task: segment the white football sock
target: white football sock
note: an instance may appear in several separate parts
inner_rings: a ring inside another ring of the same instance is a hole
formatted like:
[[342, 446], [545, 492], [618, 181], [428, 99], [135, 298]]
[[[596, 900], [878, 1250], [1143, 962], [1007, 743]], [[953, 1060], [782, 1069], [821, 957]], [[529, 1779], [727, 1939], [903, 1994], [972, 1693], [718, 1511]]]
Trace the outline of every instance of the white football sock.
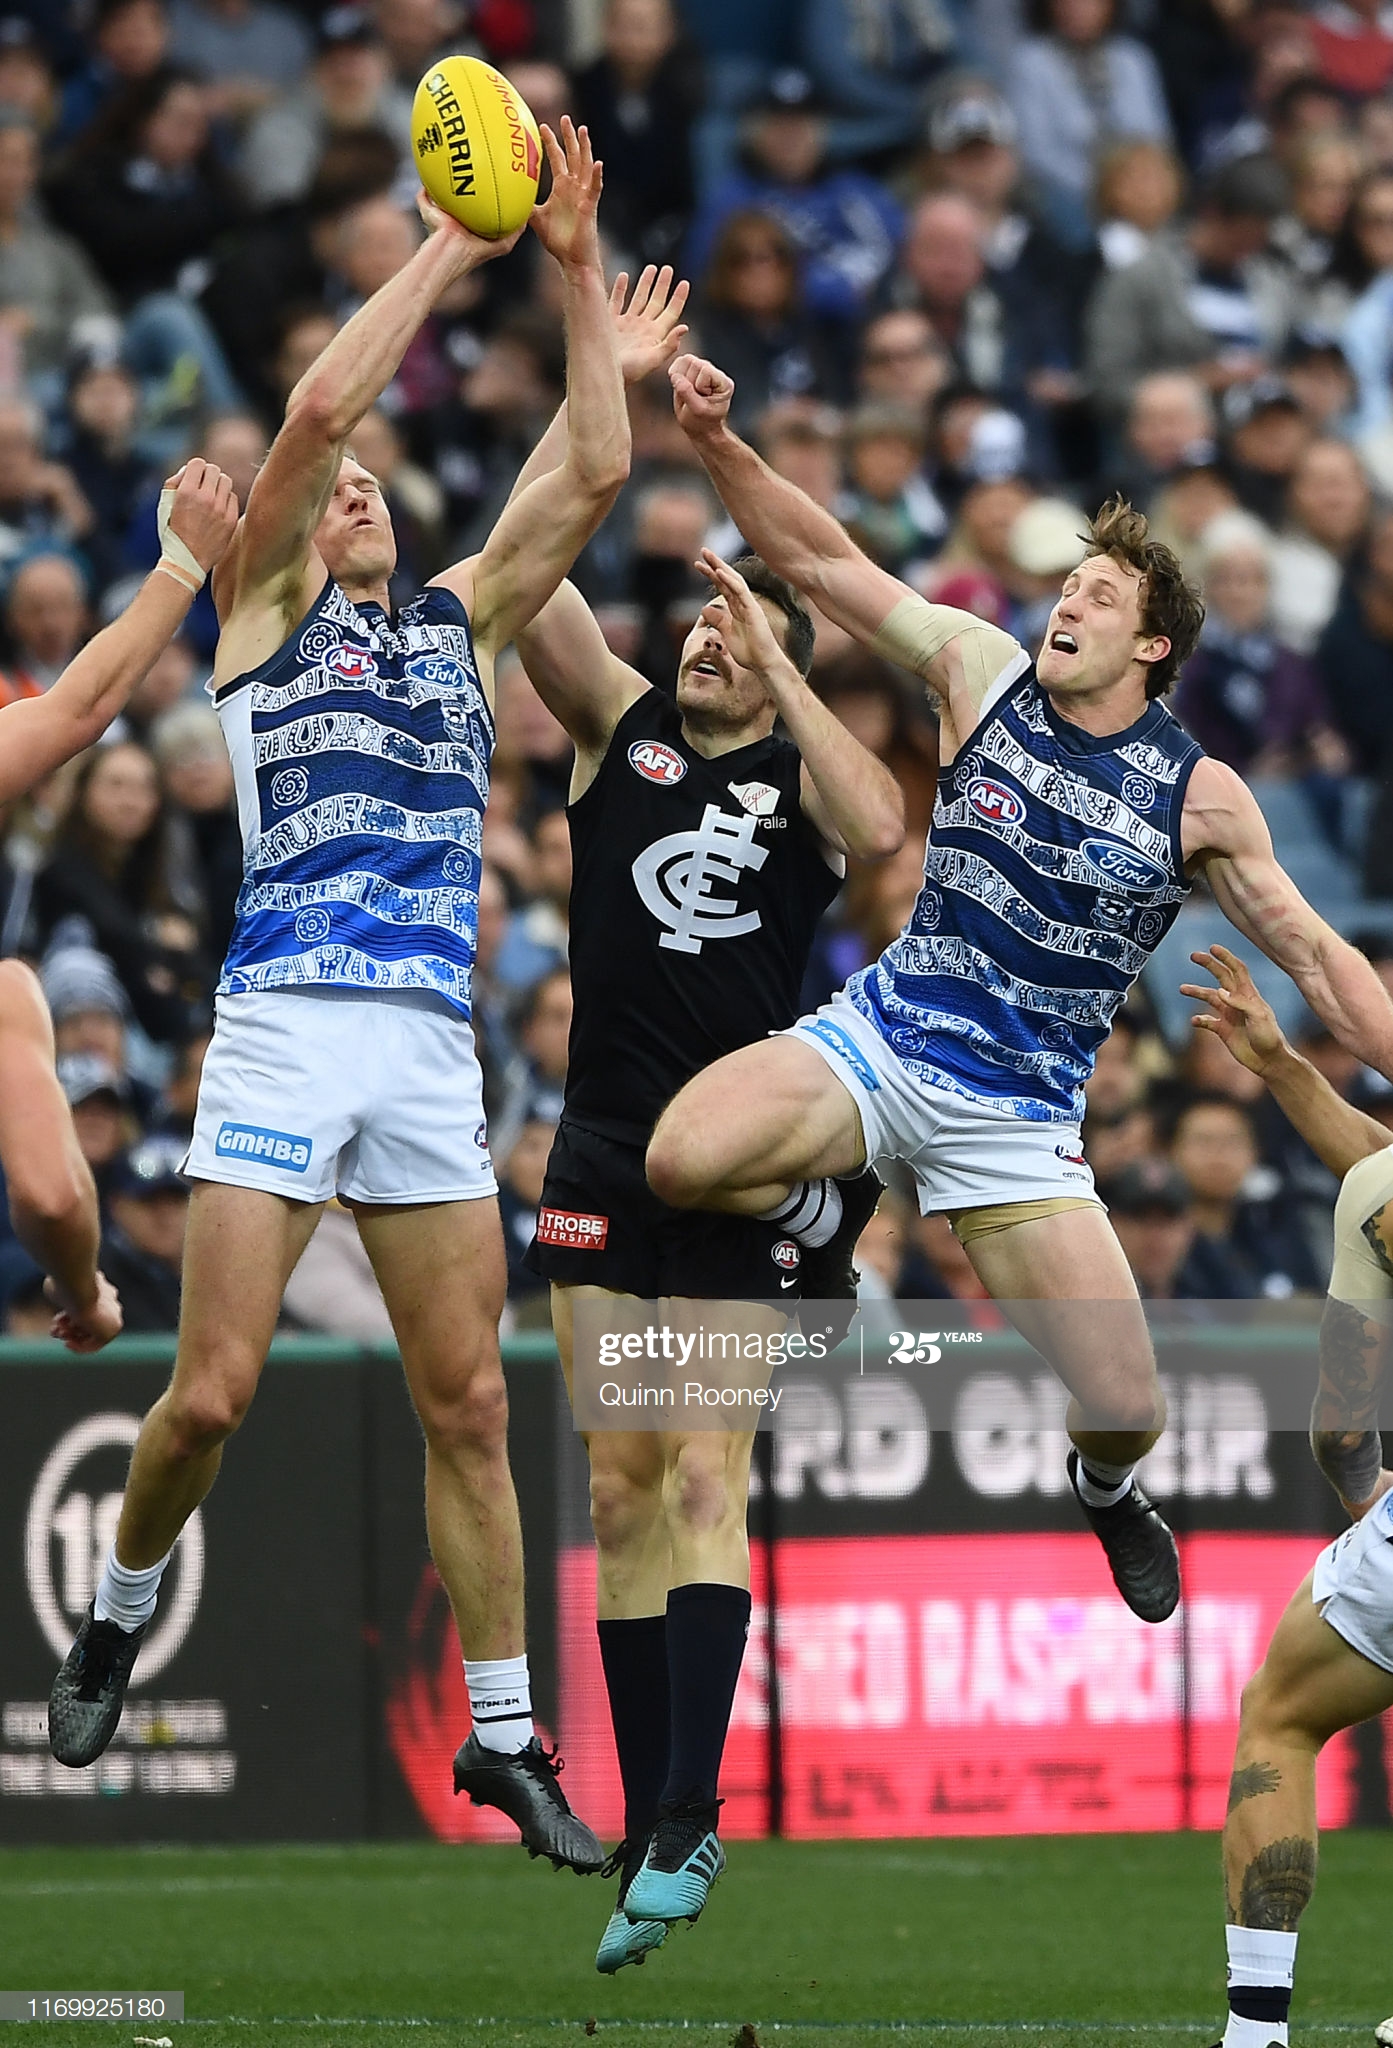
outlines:
[[1131, 1487], [1134, 1465], [1114, 1465], [1090, 1458], [1086, 1461], [1080, 1452], [1075, 1483], [1079, 1499], [1093, 1508], [1105, 1508], [1117, 1505], [1125, 1498]]
[[[1267, 2048], [1274, 2042], [1285, 2048], [1289, 2040], [1288, 2013], [1298, 1940], [1297, 1932], [1266, 1931], [1230, 1925], [1226, 1927], [1229, 1990], [1231, 2005], [1236, 1993], [1244, 2003], [1258, 2002], [1269, 2006], [1269, 2017], [1245, 2017], [1231, 2009], [1222, 2048]], [[1256, 2000], [1241, 1998], [1244, 1992], [1259, 1995]]]
[[155, 1612], [160, 1583], [172, 1552], [149, 1568], [128, 1568], [119, 1563], [113, 1546], [104, 1566], [95, 1595], [94, 1610], [96, 1620], [111, 1621], [128, 1632], [148, 1622]]
[[474, 1731], [483, 1747], [502, 1754], [515, 1754], [526, 1746], [533, 1738], [528, 1663], [526, 1653], [513, 1658], [490, 1660], [465, 1660], [464, 1669]]
[[829, 1242], [842, 1219], [843, 1203], [841, 1190], [831, 1178], [795, 1183], [785, 1200], [769, 1210], [760, 1213], [757, 1219], [777, 1223], [791, 1236], [809, 1249], [817, 1249]]

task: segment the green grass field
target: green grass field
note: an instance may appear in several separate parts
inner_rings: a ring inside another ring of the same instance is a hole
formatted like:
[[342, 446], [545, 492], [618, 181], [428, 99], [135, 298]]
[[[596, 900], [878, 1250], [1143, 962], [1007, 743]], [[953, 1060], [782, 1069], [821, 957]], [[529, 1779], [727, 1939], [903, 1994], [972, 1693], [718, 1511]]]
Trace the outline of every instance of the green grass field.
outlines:
[[[890, 2043], [978, 2048], [1091, 2048], [1121, 2040], [1205, 2048], [1223, 2031], [1223, 1940], [1215, 1838], [1170, 1836], [797, 1845], [738, 1843], [700, 1927], [677, 1930], [643, 1968], [603, 1980], [592, 1969], [612, 1887], [552, 1873], [515, 1851], [401, 1847], [0, 1851], [0, 1989], [184, 1990], [190, 2024], [0, 2026], [2, 2048], [113, 2043], [166, 2034], [200, 2048], [242, 2048], [259, 2039], [281, 2048], [457, 2047], [467, 2040], [536, 2048], [592, 2036], [609, 2048], [726, 2048], [749, 2022], [762, 2048], [890, 2048]], [[1393, 2010], [1393, 1834], [1334, 1834], [1324, 1846], [1320, 1888], [1304, 1930], [1292, 2035], [1299, 2048], [1349, 2048]]]

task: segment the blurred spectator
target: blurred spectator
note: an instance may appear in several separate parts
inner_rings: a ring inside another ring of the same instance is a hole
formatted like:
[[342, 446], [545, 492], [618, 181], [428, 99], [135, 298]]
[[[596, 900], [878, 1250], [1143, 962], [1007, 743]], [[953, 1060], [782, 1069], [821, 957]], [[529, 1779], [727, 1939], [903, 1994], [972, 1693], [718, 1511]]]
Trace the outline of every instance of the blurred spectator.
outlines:
[[968, 10], [959, 4], [919, 0], [880, 0], [874, 5], [847, 6], [846, 0], [805, 0], [801, 12], [801, 56], [833, 112], [830, 137], [837, 158], [863, 157], [913, 143], [922, 115], [927, 86], [958, 51], [958, 33]]
[[[572, 876], [572, 857], [569, 826], [565, 810], [546, 811], [537, 821], [532, 846], [531, 900], [510, 917], [494, 968], [500, 985], [514, 991], [535, 991], [544, 977], [563, 977], [566, 1006], [570, 1004], [569, 977], [564, 973], [568, 950], [570, 888]], [[558, 1003], [561, 999], [558, 981], [554, 990]]]
[[[510, 650], [498, 664], [495, 681], [496, 741], [492, 767], [492, 788], [511, 785], [518, 790], [517, 818], [528, 830], [541, 816], [562, 810], [568, 799], [573, 751], [568, 735], [534, 688], [515, 651]], [[530, 863], [518, 880], [531, 887]]]
[[94, 524], [86, 537], [84, 550], [93, 567], [97, 588], [102, 590], [121, 571], [126, 541], [142, 490], [149, 480], [151, 464], [135, 446], [141, 411], [140, 392], [130, 374], [118, 364], [97, 360], [79, 369], [68, 390], [67, 417], [70, 430], [63, 452], [74, 482], [94, 514]]
[[299, 83], [310, 59], [310, 43], [305, 27], [293, 12], [271, 0], [170, 0], [171, 54], [174, 61], [214, 83], [220, 112], [240, 119]]
[[166, 798], [191, 839], [208, 961], [221, 963], [231, 940], [237, 895], [242, 881], [243, 854], [232, 768], [216, 712], [205, 702], [185, 702], [165, 711], [154, 723], [148, 740], [159, 771]]
[[286, 1311], [301, 1327], [366, 1343], [393, 1341], [392, 1324], [352, 1213], [332, 1198], [323, 1208], [316, 1229], [285, 1287], [283, 1304]]
[[935, 553], [947, 531], [948, 519], [921, 471], [925, 448], [925, 426], [913, 413], [886, 406], [867, 406], [852, 414], [847, 425], [849, 487], [839, 502], [839, 515], [857, 542], [881, 567], [898, 576], [909, 563], [921, 561]]
[[21, 562], [11, 578], [5, 609], [8, 657], [0, 683], [0, 694], [5, 701], [41, 695], [58, 679], [83, 644], [87, 631], [87, 602], [82, 576], [71, 556], [39, 553]]
[[1193, 375], [1179, 370], [1155, 372], [1140, 379], [1133, 390], [1120, 460], [1110, 467], [1110, 479], [1139, 510], [1148, 511], [1158, 492], [1180, 472], [1214, 459], [1214, 420], [1212, 404], [1202, 384]]
[[1322, 437], [1307, 444], [1292, 475], [1286, 499], [1285, 520], [1274, 541], [1271, 554], [1273, 628], [1280, 641], [1300, 653], [1311, 654], [1335, 607], [1344, 569], [1367, 530], [1372, 502], [1368, 480], [1358, 458], [1344, 441]]
[[1037, 334], [1010, 332], [1002, 299], [988, 281], [985, 251], [986, 224], [977, 206], [959, 196], [945, 195], [923, 199], [911, 218], [896, 285], [897, 297], [923, 311], [953, 359], [956, 374], [983, 392], [1022, 382], [1026, 368], [1034, 359]]
[[0, 398], [0, 565], [34, 549], [64, 549], [83, 540], [92, 528], [92, 511], [65, 465], [44, 459], [42, 416], [27, 400]]
[[[703, 477], [657, 478], [641, 486], [634, 495], [628, 569], [628, 593], [638, 614], [638, 630], [632, 656], [634, 664], [657, 688], [672, 691], [676, 652], [707, 599], [710, 587], [694, 567], [695, 558], [711, 531], [716, 506]], [[736, 540], [733, 552], [739, 552], [744, 545]]]
[[1293, 333], [1281, 362], [1281, 373], [1295, 395], [1310, 426], [1320, 434], [1341, 432], [1351, 418], [1355, 391], [1353, 373], [1337, 338], [1318, 326], [1305, 323]]
[[1038, 653], [1050, 617], [1058, 600], [1062, 582], [1080, 565], [1086, 545], [1087, 516], [1078, 506], [1056, 497], [1037, 497], [1018, 512], [1011, 526], [1007, 542], [1013, 598], [1012, 629], [1032, 655]]
[[[1393, 512], [1375, 517], [1366, 547], [1350, 561], [1334, 613], [1319, 638], [1315, 659], [1338, 730], [1353, 747], [1357, 772], [1376, 773], [1385, 765], [1393, 732]], [[1379, 863], [1380, 872], [1388, 871], [1387, 855]], [[1373, 894], [1393, 893], [1388, 887], [1379, 887]], [[1370, 827], [1371, 857], [1376, 833]]]
[[1148, 512], [1151, 536], [1171, 547], [1180, 558], [1188, 576], [1198, 577], [1202, 536], [1214, 520], [1239, 506], [1231, 485], [1219, 469], [1217, 456], [1180, 468], [1154, 494]]
[[1167, 143], [1171, 128], [1155, 59], [1144, 45], [1116, 32], [1116, 0], [1042, 0], [1031, 10], [1040, 33], [1021, 42], [1007, 62], [1007, 88], [1018, 122], [1022, 160], [1035, 176], [1057, 232], [1074, 248], [1086, 245], [1091, 227], [1089, 206], [1098, 151], [1104, 142], [1128, 135]]
[[603, 13], [603, 53], [575, 77], [575, 113], [589, 128], [594, 149], [605, 165], [605, 234], [631, 264], [672, 259], [691, 215], [695, 198], [691, 154], [691, 128], [699, 100], [700, 80], [689, 51], [682, 48], [671, 0], [608, 0]]
[[[116, 333], [110, 299], [84, 250], [73, 240], [48, 225], [35, 199], [39, 169], [38, 140], [32, 128], [17, 116], [0, 116], [0, 346], [7, 342], [17, 351], [24, 376], [60, 372], [86, 336], [110, 342]], [[14, 357], [5, 366], [13, 382]]]
[[1114, 144], [1103, 153], [1098, 162], [1095, 197], [1097, 255], [1103, 267], [1110, 270], [1126, 268], [1147, 254], [1155, 237], [1174, 221], [1184, 197], [1184, 173], [1174, 153], [1162, 143], [1139, 140]]
[[43, 961], [40, 971], [41, 984], [54, 1023], [56, 1055], [89, 1054], [102, 1060], [124, 1077], [128, 1075], [126, 1029], [131, 1004], [110, 960], [88, 944], [74, 941], [53, 949]]
[[506, 1158], [518, 1133], [527, 1122], [540, 1121], [553, 1125], [559, 1120], [563, 1099], [573, 1001], [568, 968], [558, 965], [545, 974], [534, 984], [522, 1010], [518, 1034], [520, 1053], [506, 1079], [502, 1102], [492, 1135], [496, 1156]]
[[973, 482], [962, 497], [954, 524], [937, 562], [937, 571], [968, 568], [985, 574], [1008, 599], [1016, 586], [1017, 574], [1011, 551], [1011, 536], [1016, 520], [1037, 494], [1022, 478], [1009, 476]]
[[541, 1115], [529, 1116], [511, 1137], [504, 1154], [496, 1144], [495, 1155], [503, 1157], [499, 1174], [499, 1207], [507, 1261], [509, 1301], [545, 1298], [550, 1294], [547, 1281], [524, 1265], [524, 1257], [535, 1236], [537, 1213], [545, 1181], [546, 1167], [556, 1130], [556, 1121]]
[[1321, 75], [1341, 92], [1360, 98], [1383, 91], [1393, 77], [1393, 24], [1383, 0], [1322, 0], [1313, 10], [1311, 32]]
[[903, 853], [873, 870], [884, 879], [880, 891], [871, 890], [883, 908], [887, 895], [898, 900], [907, 893], [908, 903], [887, 934], [886, 944], [904, 924], [923, 875], [923, 838], [931, 815], [937, 768], [936, 729], [923, 707], [922, 686], [860, 646], [852, 645], [834, 659], [818, 661], [814, 672], [816, 692], [848, 730], [895, 774], [905, 798], [909, 832]]
[[717, 235], [694, 318], [702, 350], [736, 381], [730, 419], [738, 431], [747, 432], [761, 413], [774, 401], [807, 396], [839, 398], [845, 382], [828, 328], [808, 312], [800, 301], [798, 251], [786, 228], [770, 214], [744, 210], [728, 215]]
[[1349, 752], [1332, 728], [1317, 674], [1307, 659], [1279, 645], [1269, 626], [1270, 536], [1260, 524], [1239, 511], [1218, 519], [1205, 537], [1203, 583], [1207, 612], [1199, 646], [1181, 674], [1174, 701], [1175, 714], [1207, 752], [1244, 775], [1296, 775], [1312, 767], [1339, 774], [1349, 769]]
[[1139, 379], [1157, 369], [1194, 369], [1212, 391], [1254, 379], [1278, 356], [1294, 317], [1294, 292], [1288, 279], [1264, 253], [1281, 194], [1267, 166], [1247, 159], [1221, 169], [1201, 189], [1192, 221], [1183, 235], [1162, 235], [1139, 261], [1103, 277], [1087, 311], [1087, 369], [1092, 390], [1106, 417], [1124, 417]]
[[1358, 184], [1361, 166], [1360, 151], [1346, 135], [1316, 134], [1299, 143], [1290, 166], [1290, 209], [1273, 223], [1271, 249], [1289, 264], [1302, 301], [1302, 317], [1333, 327], [1348, 309], [1348, 294], [1337, 284], [1332, 293], [1324, 287]]
[[197, 306], [178, 290], [189, 264], [203, 264], [214, 241], [238, 220], [239, 202], [212, 146], [207, 94], [186, 71], [165, 67], [124, 88], [62, 158], [46, 189], [54, 219], [83, 245], [94, 265], [128, 313], [126, 359], [138, 376], [169, 387], [158, 395], [167, 410], [198, 397], [207, 408], [230, 409], [239, 399], [219, 343]]
[[166, 1079], [153, 1115], [153, 1127], [180, 1136], [187, 1142], [191, 1140], [203, 1065], [211, 1039], [211, 1030], [206, 1026], [197, 1030], [176, 1048], [173, 1065]]
[[862, 331], [857, 377], [860, 394], [866, 400], [907, 407], [919, 413], [927, 423], [927, 407], [947, 382], [951, 371], [950, 360], [925, 313], [911, 309], [885, 312], [868, 321]]
[[945, 1215], [935, 1214], [915, 1218], [910, 1225], [916, 1251], [937, 1284], [927, 1298], [947, 1298], [985, 1302], [989, 1299], [987, 1290], [979, 1278], [967, 1252], [958, 1239]]
[[55, 72], [45, 45], [39, 41], [33, 24], [21, 14], [12, 12], [0, 18], [0, 109], [24, 119], [40, 136], [46, 136], [56, 120], [59, 102]]
[[331, 135], [369, 130], [384, 135], [404, 158], [410, 148], [410, 94], [392, 78], [389, 58], [367, 6], [339, 3], [320, 16], [315, 59], [304, 84], [269, 105], [248, 125], [239, 158], [239, 175], [244, 192], [259, 210], [305, 197]]
[[458, 381], [458, 396], [404, 423], [424, 465], [427, 461], [444, 495], [448, 530], [457, 537], [456, 554], [470, 552], [470, 537], [478, 528], [480, 543], [505, 501], [520, 466], [541, 435], [564, 394], [564, 357], [558, 325], [547, 315], [531, 308], [520, 308], [503, 317], [476, 361]]
[[100, 1267], [120, 1295], [127, 1333], [177, 1331], [179, 1318], [182, 1259], [190, 1190], [179, 1169], [185, 1147], [182, 1138], [157, 1133], [140, 1141], [114, 1164], [108, 1207], [110, 1219], [100, 1250]]
[[863, 1304], [945, 1298], [949, 1292], [943, 1280], [917, 1246], [917, 1212], [903, 1197], [888, 1188], [882, 1195], [875, 1212], [857, 1241], [854, 1254], [858, 1300]]
[[[1322, 1284], [1308, 1245], [1276, 1196], [1275, 1175], [1261, 1180], [1256, 1132], [1249, 1109], [1227, 1095], [1197, 1095], [1179, 1112], [1170, 1143], [1171, 1162], [1189, 1186], [1196, 1233], [1186, 1265], [1191, 1291], [1203, 1298], [1224, 1299], [1258, 1296], [1279, 1299], [1301, 1292], [1316, 1293]], [[1259, 1184], [1261, 1193], [1248, 1192]]]
[[94, 9], [88, 58], [65, 82], [61, 108], [59, 140], [66, 143], [83, 131], [104, 108], [111, 97], [127, 85], [143, 80], [166, 63], [169, 49], [169, 23], [165, 0], [98, 0]]
[[1370, 173], [1358, 186], [1331, 272], [1347, 286], [1351, 300], [1339, 338], [1355, 379], [1357, 394], [1356, 433], [1366, 435], [1387, 423], [1393, 410], [1388, 384], [1393, 361], [1389, 330], [1393, 309], [1393, 172], [1381, 170]]
[[[373, 0], [373, 13], [400, 87], [413, 94], [418, 82], [434, 59], [459, 47], [467, 10], [460, 0]], [[525, 95], [535, 114], [537, 108], [529, 96]]]
[[166, 809], [153, 760], [142, 747], [122, 741], [87, 754], [75, 782], [71, 808], [60, 827], [50, 857], [35, 881], [34, 904], [41, 948], [64, 919], [81, 918], [97, 946], [114, 962], [138, 1020], [153, 1039], [168, 1042], [186, 1035], [189, 999], [210, 983], [200, 951], [199, 904], [191, 876], [176, 869]]
[[1197, 1290], [1186, 1268], [1197, 1231], [1189, 1185], [1181, 1174], [1161, 1159], [1145, 1158], [1129, 1162], [1108, 1179], [1100, 1181], [1098, 1191], [1133, 1274], [1140, 1296], [1145, 1300], [1193, 1298]]
[[1233, 386], [1224, 396], [1221, 415], [1227, 429], [1225, 469], [1242, 504], [1270, 526], [1280, 518], [1290, 483], [1312, 432], [1294, 392], [1280, 378], [1263, 376], [1250, 383]]
[[116, 1066], [94, 1053], [67, 1053], [56, 1061], [57, 1076], [70, 1108], [79, 1148], [93, 1175], [104, 1210], [115, 1160], [141, 1136], [134, 1116], [131, 1082]]
[[107, 740], [134, 737], [143, 744], [148, 742], [151, 727], [160, 716], [189, 695], [198, 683], [200, 669], [190, 642], [182, 634], [173, 640], [132, 692], [122, 715], [108, 730]]

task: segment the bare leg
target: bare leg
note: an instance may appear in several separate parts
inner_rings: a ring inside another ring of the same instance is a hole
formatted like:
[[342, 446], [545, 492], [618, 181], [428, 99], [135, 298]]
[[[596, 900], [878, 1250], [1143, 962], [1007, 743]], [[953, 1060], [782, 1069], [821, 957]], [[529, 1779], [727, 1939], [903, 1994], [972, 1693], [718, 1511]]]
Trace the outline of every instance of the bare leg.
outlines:
[[[584, 1437], [590, 1462], [590, 1510], [597, 1548], [597, 1618], [603, 1621], [635, 1619], [663, 1614], [672, 1577], [672, 1555], [664, 1509], [664, 1440], [655, 1432], [591, 1432]], [[595, 1287], [552, 1287], [552, 1322], [568, 1390], [572, 1389], [573, 1309], [576, 1298], [630, 1303], [634, 1298]]]
[[277, 1321], [283, 1290], [318, 1221], [321, 1206], [293, 1202], [273, 1194], [209, 1182], [196, 1182], [191, 1197], [184, 1260], [184, 1280], [178, 1353], [170, 1386], [147, 1414], [133, 1453], [116, 1540], [118, 1562], [132, 1569], [149, 1567], [165, 1556], [216, 1478], [224, 1442], [239, 1425], [252, 1399]]
[[756, 1215], [775, 1207], [798, 1181], [852, 1173], [865, 1162], [865, 1147], [855, 1100], [816, 1052], [798, 1040], [781, 1035], [744, 1048], [708, 1066], [682, 1089], [661, 1115], [648, 1148], [647, 1171], [652, 1189], [671, 1206]]
[[1082, 1455], [1113, 1466], [1135, 1463], [1152, 1447], [1164, 1427], [1165, 1407], [1157, 1377], [1153, 1350], [1133, 1277], [1103, 1209], [1087, 1207], [1034, 1218], [972, 1241], [967, 1254], [983, 1282], [1005, 1307], [1024, 1337], [1041, 1351], [1073, 1395], [1068, 1416], [1069, 1432]]
[[495, 1200], [394, 1207], [353, 1204], [359, 1230], [383, 1293], [403, 1357], [406, 1378], [426, 1439], [426, 1520], [431, 1552], [450, 1599], [465, 1658], [483, 1660], [520, 1656], [524, 1648], [523, 1559], [518, 1509], [507, 1457], [507, 1402], [498, 1345], [498, 1325], [505, 1297], [506, 1268]]
[[1223, 1843], [1226, 1894], [1230, 1924], [1273, 1931], [1294, 1931], [1314, 1889], [1317, 1861], [1316, 1756], [1334, 1733], [1382, 1713], [1393, 1704], [1393, 1677], [1355, 1651], [1319, 1616], [1308, 1577], [1298, 1590], [1276, 1628], [1265, 1661], [1245, 1689]]
[[671, 1585], [724, 1584], [748, 1590], [750, 1582], [747, 1512], [753, 1433], [713, 1431], [667, 1436], [662, 1440], [664, 1460], [663, 1500], [672, 1558]]

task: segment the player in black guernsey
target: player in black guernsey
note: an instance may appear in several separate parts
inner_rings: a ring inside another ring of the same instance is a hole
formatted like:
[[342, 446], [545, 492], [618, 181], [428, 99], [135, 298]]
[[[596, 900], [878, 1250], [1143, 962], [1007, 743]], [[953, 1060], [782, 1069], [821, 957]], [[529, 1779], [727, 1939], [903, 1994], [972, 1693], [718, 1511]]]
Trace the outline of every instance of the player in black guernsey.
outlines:
[[[572, 1305], [581, 1290], [649, 1298], [797, 1299], [798, 1247], [773, 1224], [667, 1209], [647, 1188], [643, 1155], [655, 1119], [677, 1088], [710, 1061], [792, 1021], [816, 924], [839, 887], [846, 853], [883, 858], [903, 840], [902, 796], [890, 773], [845, 730], [806, 685], [813, 649], [813, 621], [792, 589], [752, 558], [735, 569], [704, 555], [715, 593], [682, 649], [674, 699], [611, 654], [583, 598], [566, 584], [518, 639], [526, 670], [577, 748], [569, 811], [574, 857], [569, 950], [575, 1002], [565, 1106], [543, 1192], [533, 1261], [552, 1282], [553, 1322], [569, 1378]], [[695, 1917], [724, 1858], [715, 1831], [717, 1778], [750, 1612], [745, 1512], [751, 1437], [708, 1432], [681, 1438], [647, 1431], [590, 1435], [592, 1513], [598, 1549], [599, 1636], [625, 1796], [625, 1839], [616, 1855], [621, 1900], [601, 1940], [596, 1967], [612, 1972], [660, 1944], [672, 1919]], [[625, 373], [645, 375], [676, 343], [669, 278], [646, 274], [619, 329]], [[559, 417], [532, 462], [557, 461], [565, 424]]]

